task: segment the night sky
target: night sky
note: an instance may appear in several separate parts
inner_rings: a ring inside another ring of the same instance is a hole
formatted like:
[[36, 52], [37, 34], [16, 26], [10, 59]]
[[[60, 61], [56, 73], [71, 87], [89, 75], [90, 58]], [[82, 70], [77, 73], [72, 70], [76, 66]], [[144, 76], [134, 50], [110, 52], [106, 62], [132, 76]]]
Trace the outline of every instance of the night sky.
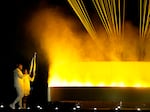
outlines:
[[[29, 67], [30, 62], [34, 52], [36, 51], [37, 53], [37, 76], [34, 82], [34, 83], [31, 84], [33, 87], [32, 95], [33, 101], [38, 102], [43, 102], [47, 101], [47, 79], [48, 65], [47, 60], [44, 55], [43, 51], [39, 49], [39, 46], [35, 44], [35, 43], [26, 33], [24, 29], [24, 25], [33, 12], [40, 8], [47, 7], [61, 7], [66, 15], [78, 19], [74, 13], [72, 9], [67, 2], [67, 0], [6, 0], [2, 2], [1, 3], [2, 10], [1, 17], [1, 38], [0, 43], [1, 41], [0, 48], [1, 52], [0, 65], [0, 90], [1, 88], [0, 97], [0, 102], [2, 102], [11, 103], [14, 98], [15, 94], [15, 91], [13, 87], [13, 70], [15, 67], [16, 63], [23, 63], [24, 67]], [[138, 12], [137, 1], [139, 0], [125, 0], [127, 1], [126, 12], [126, 20], [130, 20], [136, 26], [138, 26]]]

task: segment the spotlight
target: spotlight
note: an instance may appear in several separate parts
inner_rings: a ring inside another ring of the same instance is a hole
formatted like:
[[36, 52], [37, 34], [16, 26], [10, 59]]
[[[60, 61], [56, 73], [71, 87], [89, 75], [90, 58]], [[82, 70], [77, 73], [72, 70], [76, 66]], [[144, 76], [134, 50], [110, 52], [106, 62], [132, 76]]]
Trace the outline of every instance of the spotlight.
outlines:
[[120, 106], [116, 107], [119, 109], [122, 107]]
[[44, 108], [41, 107], [38, 109], [42, 110]]
[[76, 110], [76, 107], [73, 107], [73, 110]]
[[40, 105], [37, 105], [37, 108], [40, 108]]
[[56, 107], [55, 106], [55, 110], [58, 110], [60, 108]]
[[28, 107], [26, 108], [29, 110], [32, 108]]
[[79, 109], [80, 109], [80, 105], [78, 104], [76, 104], [76, 108]]
[[44, 109], [39, 105], [37, 105], [37, 109], [41, 109], [39, 110]]
[[95, 112], [97, 109], [98, 108], [94, 108]]
[[4, 105], [2, 104], [1, 103], [0, 108], [4, 108]]
[[19, 110], [23, 108], [19, 107], [18, 107]]
[[139, 108], [137, 108], [137, 111], [141, 111], [141, 109]]
[[80, 109], [80, 105], [77, 105], [76, 108]]
[[119, 110], [117, 107], [115, 109], [116, 111]]

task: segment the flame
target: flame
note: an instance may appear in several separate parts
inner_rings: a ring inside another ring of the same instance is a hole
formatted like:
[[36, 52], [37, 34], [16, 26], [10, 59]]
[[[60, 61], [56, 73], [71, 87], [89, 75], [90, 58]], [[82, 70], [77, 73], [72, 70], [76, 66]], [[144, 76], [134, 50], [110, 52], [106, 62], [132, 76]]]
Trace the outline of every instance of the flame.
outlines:
[[143, 61], [138, 61], [139, 55], [139, 46], [140, 48], [137, 30], [130, 24], [126, 22], [125, 29], [125, 35], [123, 41], [116, 41], [112, 36], [112, 40], [108, 39], [104, 30], [105, 29], [100, 28], [98, 32], [99, 37], [96, 41], [97, 43], [94, 42], [87, 33], [82, 33], [84, 32], [81, 27], [81, 31], [78, 31], [78, 24], [72, 24], [75, 23], [72, 19], [64, 17], [58, 12], [50, 9], [46, 9], [33, 14], [33, 16], [30, 20], [28, 26], [28, 30], [34, 38], [44, 53], [48, 60], [49, 65], [49, 70], [48, 85], [49, 87], [74, 86], [96, 86], [103, 87], [101, 86], [118, 87], [150, 87], [150, 73], [149, 68], [150, 64], [149, 59], [150, 53], [149, 49], [150, 41], [147, 41], [147, 43], [144, 43], [145, 52]]
[[111, 87], [149, 87], [150, 85], [150, 71], [148, 71], [150, 63], [150, 62], [99, 62], [95, 61], [97, 62], [78, 62], [74, 63], [74, 62], [71, 63], [57, 64], [49, 69], [50, 71], [49, 70], [50, 77], [48, 82], [50, 87], [63, 87], [74, 86], [72, 87], [81, 86], [93, 86], [104, 87], [102, 86]]

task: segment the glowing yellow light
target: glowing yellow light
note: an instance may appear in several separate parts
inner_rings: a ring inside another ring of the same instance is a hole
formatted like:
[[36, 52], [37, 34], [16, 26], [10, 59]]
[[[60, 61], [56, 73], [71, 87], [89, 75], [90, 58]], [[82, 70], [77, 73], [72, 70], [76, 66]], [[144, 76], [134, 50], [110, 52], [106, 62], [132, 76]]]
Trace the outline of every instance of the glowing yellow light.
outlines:
[[105, 83], [101, 82], [102, 83], [98, 84], [98, 86], [103, 87], [105, 86]]
[[140, 37], [144, 39], [144, 41], [147, 37], [145, 36], [148, 35], [149, 37], [148, 31], [150, 23], [149, 18], [150, 14], [150, 10], [149, 5], [150, 7], [150, 0], [149, 2], [146, 0], [144, 1], [140, 0], [140, 26], [139, 30], [140, 32]]
[[59, 67], [53, 68], [51, 69], [50, 67], [50, 71], [55, 71], [59, 74], [53, 74], [53, 72], [50, 72], [49, 79], [49, 85], [50, 87], [61, 86], [96, 86], [100, 87], [104, 86], [113, 87], [149, 87], [150, 85], [150, 72], [149, 70], [150, 62], [78, 62], [74, 63], [71, 63], [59, 65]]
[[142, 85], [138, 83], [133, 86], [135, 87], [142, 87]]
[[82, 0], [68, 0], [68, 2], [71, 6], [79, 18], [86, 29], [88, 33], [89, 33], [93, 40], [97, 39], [96, 38], [96, 34], [95, 29], [91, 20], [88, 13]]
[[[148, 61], [150, 60], [149, 55], [150, 54], [149, 50], [149, 46], [144, 46], [146, 44], [139, 45], [140, 41], [134, 29], [131, 26], [131, 30], [125, 27], [126, 32], [124, 36], [124, 41], [116, 41], [114, 36], [111, 37], [113, 41], [108, 40], [103, 32], [99, 32], [99, 37], [96, 41], [100, 43], [99, 45], [101, 49], [97, 49], [91, 40], [92, 39], [84, 38], [89, 36], [79, 33], [76, 34], [75, 32], [71, 30], [72, 26], [69, 22], [74, 23], [63, 17], [59, 16], [54, 16], [52, 12], [45, 15], [42, 11], [42, 15], [38, 14], [32, 21], [31, 27], [30, 29], [34, 36], [36, 41], [40, 43], [41, 48], [45, 53], [45, 55], [48, 59], [50, 65], [49, 70], [48, 84], [52, 87], [57, 86], [57, 87], [64, 86], [107, 86], [116, 87], [114, 86], [121, 87], [150, 87], [150, 74], [149, 70], [150, 62], [138, 62], [140, 55], [144, 55], [139, 53], [139, 47], [147, 47], [148, 50], [145, 51], [145, 57], [148, 57]], [[111, 28], [113, 30], [114, 25], [118, 23], [115, 22], [115, 15], [112, 10], [109, 15], [102, 13], [98, 13], [102, 16], [108, 16], [108, 19], [102, 18], [103, 22], [106, 21], [106, 26], [110, 32], [110, 27], [108, 27], [108, 23], [115, 23], [112, 27]], [[77, 4], [73, 4], [76, 6], [74, 8], [78, 11], [83, 21], [89, 32], [92, 32], [93, 36], [95, 33], [91, 29], [91, 24], [87, 23], [86, 17], [81, 10], [82, 9], [76, 9]], [[100, 8], [99, 10], [106, 10], [106, 12], [111, 9], [114, 10], [113, 3], [108, 1], [108, 3], [105, 1], [109, 9], [104, 8]], [[120, 44], [123, 49], [123, 53], [118, 50]], [[128, 60], [126, 61], [122, 61], [114, 62], [117, 60]], [[150, 34], [150, 30], [148, 28], [148, 34]], [[149, 45], [150, 41], [149, 40], [147, 45]], [[143, 19], [141, 17], [141, 23]], [[141, 25], [141, 30], [143, 28]], [[98, 9], [100, 4], [97, 8]]]

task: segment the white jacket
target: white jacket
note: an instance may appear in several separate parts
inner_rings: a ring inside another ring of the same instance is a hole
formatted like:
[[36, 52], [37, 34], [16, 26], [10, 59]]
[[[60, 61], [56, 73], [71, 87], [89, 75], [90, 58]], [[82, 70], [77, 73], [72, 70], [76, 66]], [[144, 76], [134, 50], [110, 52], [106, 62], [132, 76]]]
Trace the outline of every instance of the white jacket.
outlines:
[[21, 90], [23, 87], [23, 78], [24, 76], [22, 72], [19, 68], [16, 68], [14, 71], [14, 87], [19, 87]]

